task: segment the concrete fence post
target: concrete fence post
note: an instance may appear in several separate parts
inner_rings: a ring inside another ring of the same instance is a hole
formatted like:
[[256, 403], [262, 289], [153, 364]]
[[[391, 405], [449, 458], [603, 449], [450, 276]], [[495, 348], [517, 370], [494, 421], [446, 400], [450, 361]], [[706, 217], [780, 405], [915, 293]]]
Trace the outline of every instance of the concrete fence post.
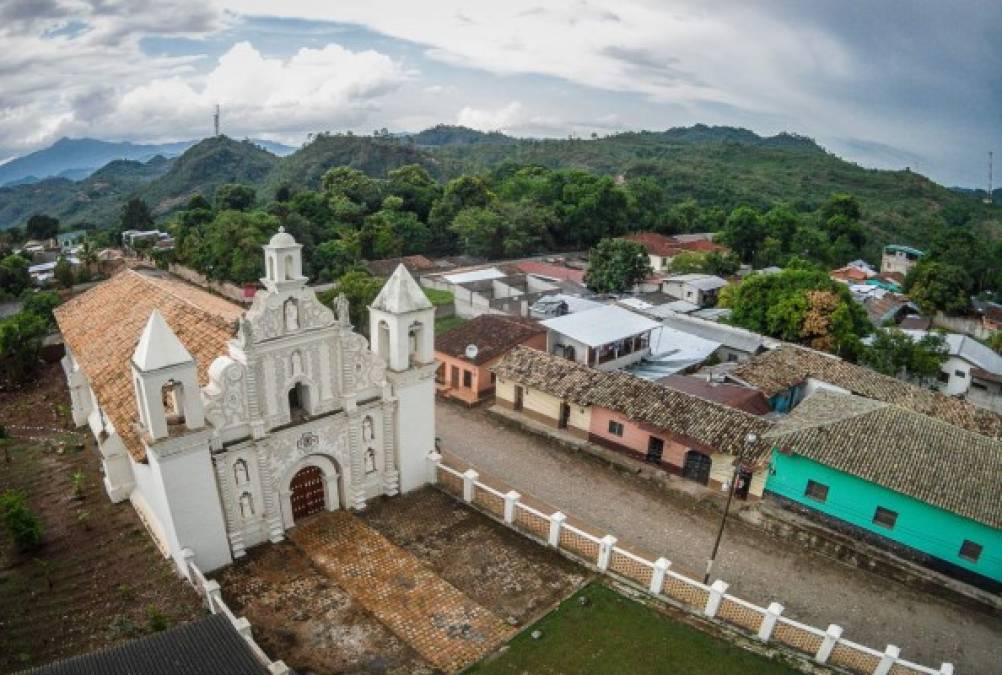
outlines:
[[559, 547], [560, 532], [566, 517], [562, 512], [558, 511], [550, 515], [550, 524], [548, 538], [548, 544], [553, 547]]
[[768, 607], [758, 631], [758, 638], [763, 642], [768, 642], [773, 632], [779, 617], [784, 610], [784, 605], [773, 601]]
[[942, 663], [939, 671], [939, 675], [953, 675], [954, 671], [953, 663], [947, 662]]
[[835, 624], [830, 624], [828, 628], [821, 644], [815, 656], [815, 661], [821, 664], [826, 664], [834, 647], [840, 638], [843, 632], [843, 628]]
[[463, 498], [465, 502], [469, 503], [473, 501], [475, 489], [475, 483], [479, 477], [479, 473], [472, 469], [469, 469], [463, 473]]
[[900, 648], [894, 645], [888, 645], [878, 665], [874, 671], [874, 675], [888, 675], [891, 668], [897, 660], [900, 654]]
[[718, 579], [710, 586], [708, 599], [703, 613], [710, 618], [715, 617], [718, 611], [724, 595], [729, 586], [726, 582]]
[[194, 585], [196, 583], [196, 579], [192, 569], [194, 562], [195, 555], [192, 549], [188, 548], [184, 548], [181, 553], [184, 564], [184, 568], [182, 571], [183, 577], [185, 578]]
[[250, 621], [243, 617], [240, 617], [234, 620], [234, 627], [243, 638], [248, 641], [253, 641], [253, 638]]
[[438, 452], [432, 451], [427, 455], [428, 471], [427, 480], [429, 484], [436, 484], [438, 481], [438, 467], [443, 457]]
[[667, 571], [671, 564], [666, 558], [660, 557], [653, 563], [653, 571], [649, 588], [649, 591], [654, 594], [659, 594], [662, 590]]
[[213, 580], [209, 580], [205, 584], [204, 588], [205, 592], [205, 601], [212, 614], [216, 614], [218, 605], [217, 599], [221, 597], [221, 589], [219, 583]]
[[517, 504], [521, 497], [520, 493], [514, 490], [512, 490], [504, 495], [504, 522], [508, 525], [513, 525], [515, 518], [515, 509]]
[[608, 570], [611, 559], [612, 550], [618, 539], [612, 535], [606, 535], [599, 541], [599, 549], [597, 562], [597, 566], [599, 570], [604, 572]]
[[278, 660], [271, 663], [268, 667], [268, 671], [270, 675], [287, 675], [293, 672], [291, 670], [282, 660]]

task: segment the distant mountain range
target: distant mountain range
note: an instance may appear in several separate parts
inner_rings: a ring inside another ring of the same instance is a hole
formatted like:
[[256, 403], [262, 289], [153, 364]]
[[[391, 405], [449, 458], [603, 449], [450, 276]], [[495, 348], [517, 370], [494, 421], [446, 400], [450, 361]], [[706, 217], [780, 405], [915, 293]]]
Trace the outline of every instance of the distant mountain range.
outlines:
[[[0, 187], [36, 183], [47, 178], [56, 177], [74, 180], [83, 180], [113, 160], [131, 160], [145, 162], [158, 155], [168, 158], [179, 156], [198, 141], [194, 140], [161, 144], [136, 144], [128, 142], [112, 142], [86, 138], [78, 139], [62, 138], [49, 147], [14, 159], [0, 165]], [[276, 155], [282, 156], [295, 151], [292, 147], [268, 141], [256, 140], [254, 142]]]
[[[977, 193], [947, 188], [909, 170], [891, 171], [868, 169], [841, 159], [805, 137], [786, 133], [765, 138], [745, 129], [702, 125], [664, 130], [622, 133], [594, 139], [523, 139], [443, 124], [419, 133], [364, 136], [349, 134], [319, 134], [296, 151], [222, 136], [205, 139], [170, 157], [162, 152], [142, 159], [112, 161], [80, 180], [72, 180], [71, 167], [63, 164], [54, 178], [0, 188], [0, 229], [23, 224], [33, 212], [59, 217], [65, 228], [87, 223], [106, 225], [115, 221], [125, 200], [135, 196], [146, 200], [157, 219], [165, 219], [197, 193], [211, 199], [219, 184], [237, 182], [255, 186], [262, 204], [272, 199], [279, 186], [320, 190], [323, 174], [332, 167], [347, 166], [378, 178], [403, 165], [418, 164], [442, 182], [461, 175], [513, 170], [522, 165], [581, 170], [631, 179], [647, 176], [661, 187], [670, 203], [689, 199], [727, 211], [744, 204], [763, 209], [782, 201], [803, 212], [813, 212], [832, 193], [852, 192], [863, 206], [863, 218], [874, 252], [884, 243], [927, 244], [939, 221], [967, 225], [978, 235], [990, 240], [1002, 239], [1002, 195], [996, 195], [996, 205], [984, 204]], [[163, 146], [131, 146], [141, 154]]]

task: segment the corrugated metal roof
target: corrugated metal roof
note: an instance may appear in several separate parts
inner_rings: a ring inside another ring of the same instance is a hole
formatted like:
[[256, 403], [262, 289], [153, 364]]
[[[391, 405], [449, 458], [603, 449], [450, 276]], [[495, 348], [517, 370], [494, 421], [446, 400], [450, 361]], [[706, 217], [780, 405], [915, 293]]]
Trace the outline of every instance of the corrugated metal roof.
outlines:
[[260, 675], [267, 672], [250, 650], [247, 644], [224, 615], [219, 614], [128, 642], [118, 646], [67, 659], [27, 671], [22, 675], [205, 675]]
[[547, 320], [541, 322], [547, 329], [567, 336], [583, 344], [594, 347], [606, 344], [659, 328], [660, 324], [636, 313], [615, 305], [604, 305], [595, 308]]
[[452, 274], [445, 274], [442, 278], [451, 283], [456, 284], [478, 281], [498, 279], [506, 277], [508, 275], [496, 267], [485, 268]]

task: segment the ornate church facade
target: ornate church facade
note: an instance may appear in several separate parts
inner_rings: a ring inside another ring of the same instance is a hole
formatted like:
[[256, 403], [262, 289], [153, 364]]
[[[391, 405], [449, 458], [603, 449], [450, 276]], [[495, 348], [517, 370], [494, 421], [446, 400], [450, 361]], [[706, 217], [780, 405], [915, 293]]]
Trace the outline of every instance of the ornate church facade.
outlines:
[[58, 308], [57, 317], [68, 350], [63, 363], [70, 389], [74, 421], [91, 428], [99, 446], [106, 490], [113, 501], [130, 500], [162, 552], [183, 568], [186, 551], [193, 553], [200, 568], [207, 571], [228, 564], [255, 544], [280, 541], [297, 520], [322, 510], [362, 509], [370, 498], [412, 490], [426, 483], [426, 455], [434, 449], [434, 309], [416, 282], [401, 265], [369, 308], [372, 345], [349, 324], [347, 301], [339, 296], [333, 311], [320, 302], [302, 274], [301, 245], [282, 230], [264, 248], [266, 276], [248, 311], [202, 290], [157, 273], [128, 270]]

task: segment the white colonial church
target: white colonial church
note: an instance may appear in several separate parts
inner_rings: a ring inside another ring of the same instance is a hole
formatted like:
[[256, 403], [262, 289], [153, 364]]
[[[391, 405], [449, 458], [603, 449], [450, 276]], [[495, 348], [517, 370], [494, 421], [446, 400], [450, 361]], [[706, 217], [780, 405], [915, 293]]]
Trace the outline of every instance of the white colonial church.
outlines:
[[183, 571], [185, 549], [194, 553], [197, 565], [206, 572], [227, 564], [258, 543], [279, 541], [298, 519], [322, 510], [361, 509], [373, 497], [409, 491], [426, 483], [426, 457], [434, 448], [434, 309], [414, 279], [401, 265], [387, 282], [369, 309], [372, 346], [349, 325], [347, 301], [338, 297], [335, 313], [319, 302], [302, 274], [301, 245], [281, 229], [264, 248], [266, 276], [249, 310], [156, 271], [127, 270], [59, 307], [56, 316], [68, 350], [63, 362], [71, 394], [74, 422], [91, 427], [100, 449], [106, 491], [113, 501], [130, 500], [165, 556], [170, 555]]

